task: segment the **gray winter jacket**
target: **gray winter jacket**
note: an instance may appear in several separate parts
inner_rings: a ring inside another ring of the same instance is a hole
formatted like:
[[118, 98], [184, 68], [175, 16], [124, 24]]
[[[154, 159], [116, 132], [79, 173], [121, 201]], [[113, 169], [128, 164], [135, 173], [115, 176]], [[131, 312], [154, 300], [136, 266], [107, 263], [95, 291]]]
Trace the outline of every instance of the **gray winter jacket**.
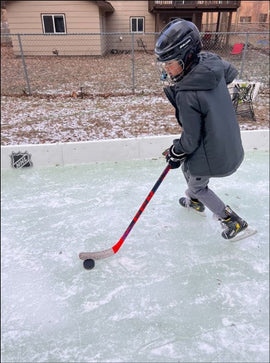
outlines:
[[176, 109], [176, 117], [183, 130], [179, 140], [174, 140], [176, 153], [188, 153], [185, 163], [185, 165], [193, 176], [205, 176], [214, 177], [230, 175], [239, 167], [243, 159], [244, 155], [241, 139], [239, 126], [227, 87], [227, 84], [231, 83], [237, 74], [237, 70], [229, 63], [223, 60], [217, 55], [210, 53], [199, 53], [199, 63], [180, 81], [175, 84], [164, 89], [167, 96], [170, 101]]

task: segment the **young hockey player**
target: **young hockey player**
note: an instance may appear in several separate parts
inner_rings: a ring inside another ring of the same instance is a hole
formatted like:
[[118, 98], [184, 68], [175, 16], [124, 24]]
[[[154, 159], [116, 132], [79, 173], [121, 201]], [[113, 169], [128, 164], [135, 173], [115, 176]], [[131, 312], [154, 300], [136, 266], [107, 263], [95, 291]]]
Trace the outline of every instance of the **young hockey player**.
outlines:
[[229, 63], [221, 59], [218, 55], [206, 52], [201, 53], [202, 46], [199, 31], [193, 23], [182, 19], [175, 19], [163, 29], [156, 43], [155, 51], [158, 63], [161, 67], [163, 79], [167, 79], [171, 85], [164, 88], [165, 94], [176, 110], [176, 117], [183, 130], [180, 138], [174, 140], [170, 148], [165, 151], [166, 159], [173, 169], [182, 166], [182, 170], [186, 180], [188, 188], [185, 197], [179, 199], [180, 206], [193, 208], [201, 214], [207, 206], [218, 218], [224, 229], [221, 236], [227, 239], [235, 238], [238, 233], [246, 229], [248, 225], [246, 221], [241, 218], [228, 206], [208, 187], [209, 179], [213, 177], [222, 177], [230, 175], [235, 172], [243, 161], [244, 153], [241, 140], [240, 131], [231, 99], [226, 85], [231, 83], [237, 74], [237, 70]]

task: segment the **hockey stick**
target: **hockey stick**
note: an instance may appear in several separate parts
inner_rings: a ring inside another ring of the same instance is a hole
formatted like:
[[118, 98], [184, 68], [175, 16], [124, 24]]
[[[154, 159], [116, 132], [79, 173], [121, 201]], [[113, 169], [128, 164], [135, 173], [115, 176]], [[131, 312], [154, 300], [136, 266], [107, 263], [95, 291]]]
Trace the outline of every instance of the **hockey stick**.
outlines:
[[106, 250], [94, 252], [82, 252], [79, 254], [79, 258], [83, 260], [91, 259], [95, 260], [107, 258], [117, 253], [120, 248], [124, 242], [126, 238], [143, 212], [149, 202], [160, 185], [171, 168], [172, 167], [168, 164], [153, 187], [148, 195], [139, 209], [137, 213], [120, 239], [119, 240], [112, 248]]

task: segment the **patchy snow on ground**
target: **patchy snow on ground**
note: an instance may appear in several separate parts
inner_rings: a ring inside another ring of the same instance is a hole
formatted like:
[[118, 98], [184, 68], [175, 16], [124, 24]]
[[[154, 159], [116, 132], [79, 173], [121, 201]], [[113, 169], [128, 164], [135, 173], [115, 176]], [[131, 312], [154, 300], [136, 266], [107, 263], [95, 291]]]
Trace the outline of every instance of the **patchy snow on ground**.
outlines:
[[[179, 134], [181, 130], [175, 118], [174, 110], [165, 96], [137, 95], [128, 95], [130, 96], [83, 98], [66, 96], [58, 97], [14, 97], [2, 96], [1, 108], [2, 130], [2, 145], [21, 144], [29, 144], [66, 142], [87, 141], [102, 139], [130, 138], [135, 137], [155, 135]], [[249, 118], [238, 118], [242, 130], [268, 128], [267, 105], [265, 99], [261, 99], [255, 106], [256, 123]]]
[[136, 96], [126, 96], [124, 97], [113, 97], [107, 98], [99, 97], [94, 99], [62, 98], [47, 99], [31, 98], [21, 98], [3, 97], [2, 106], [2, 143], [5, 144], [58, 142], [77, 141], [83, 141], [108, 138], [124, 138], [149, 135], [154, 134], [179, 133], [180, 129], [174, 117], [173, 111], [166, 100], [162, 97]]

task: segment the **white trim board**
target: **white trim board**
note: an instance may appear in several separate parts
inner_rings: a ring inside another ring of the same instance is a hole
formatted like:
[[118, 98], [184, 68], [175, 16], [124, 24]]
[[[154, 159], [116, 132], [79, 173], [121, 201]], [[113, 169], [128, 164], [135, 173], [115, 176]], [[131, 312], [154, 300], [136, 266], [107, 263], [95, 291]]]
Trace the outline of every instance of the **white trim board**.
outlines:
[[[62, 166], [68, 165], [85, 164], [100, 162], [159, 158], [164, 150], [171, 145], [173, 139], [177, 138], [177, 135], [168, 135], [164, 136], [157, 136], [123, 139], [114, 139], [80, 142], [76, 142], [49, 144], [28, 144], [1, 146], [1, 169], [7, 169], [12, 168], [11, 155], [17, 152], [30, 154], [33, 167]], [[269, 130], [254, 130], [250, 131], [241, 131], [242, 140], [245, 151], [256, 149], [261, 150], [269, 150]]]

